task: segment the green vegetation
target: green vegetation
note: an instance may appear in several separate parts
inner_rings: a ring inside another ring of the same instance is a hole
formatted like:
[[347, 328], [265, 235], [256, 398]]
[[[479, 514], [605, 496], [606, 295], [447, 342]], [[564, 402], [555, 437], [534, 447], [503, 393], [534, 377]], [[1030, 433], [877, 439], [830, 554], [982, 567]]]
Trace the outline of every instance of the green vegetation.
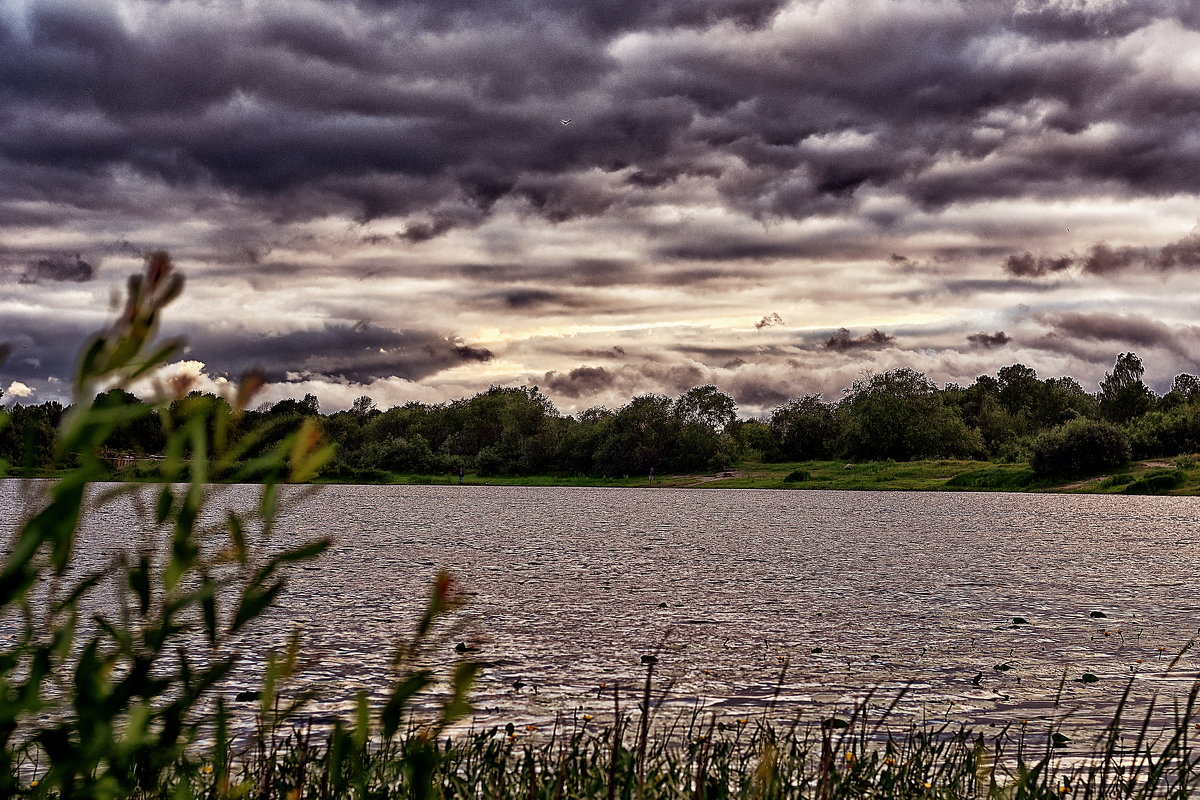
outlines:
[[[310, 395], [228, 414], [229, 437], [256, 436], [236, 457], [248, 462], [261, 457], [300, 425], [314, 426], [337, 452], [320, 470], [321, 480], [358, 483], [440, 482], [463, 471], [476, 478], [586, 485], [629, 485], [649, 476], [711, 474], [746, 465], [822, 461], [862, 464], [958, 459], [1002, 465], [1026, 461], [1040, 480], [994, 484], [980, 476], [960, 479], [951, 488], [1036, 488], [1120, 470], [1130, 459], [1161, 459], [1200, 452], [1200, 378], [1185, 373], [1176, 377], [1171, 390], [1159, 398], [1144, 384], [1142, 362], [1134, 353], [1122, 353], [1093, 394], [1068, 377], [1042, 379], [1022, 363], [1006, 366], [963, 387], [952, 384], [940, 388], [921, 372], [905, 368], [863, 376], [832, 403], [813, 393], [782, 403], [765, 420], [738, 419], [735, 401], [712, 385], [693, 387], [675, 398], [643, 394], [617, 410], [595, 407], [571, 416], [562, 415], [537, 387], [494, 387], [475, 396], [443, 404], [410, 403], [381, 411], [370, 397], [360, 396], [349, 410], [322, 415], [317, 397]], [[83, 403], [117, 418], [106, 440], [105, 461], [125, 479], [153, 478], [165, 451], [172, 418], [199, 396], [181, 385], [173, 402], [160, 407], [132, 395], [127, 385], [103, 387]], [[55, 440], [68, 408], [49, 402], [34, 406], [11, 405], [9, 427], [0, 431], [0, 454], [14, 475], [45, 475], [70, 464], [75, 454]], [[205, 403], [229, 402], [210, 396]]]
[[[234, 666], [240, 634], [265, 612], [286, 586], [288, 565], [318, 557], [330, 544], [323, 538], [281, 549], [270, 541], [281, 481], [308, 482], [332, 454], [311, 420], [284, 434], [240, 427], [241, 410], [261, 381], [251, 376], [226, 398], [187, 396], [176, 386], [173, 400], [156, 405], [126, 401], [124, 389], [178, 353], [178, 342], [153, 342], [161, 310], [179, 294], [183, 283], [164, 252], [148, 256], [146, 273], [130, 279], [127, 305], [116, 322], [85, 345], [73, 386], [76, 396], [98, 398], [62, 413], [50, 457], [63, 473], [21, 522], [5, 550], [0, 585], [0, 796], [83, 798], [246, 796], [253, 786], [227, 791], [233, 769], [228, 710], [215, 688]], [[142, 539], [91, 574], [79, 569], [75, 542], [85, 514], [141, 487], [127, 485], [102, 492], [91, 482], [108, 474], [99, 454], [130, 431], [148, 428], [152, 419], [162, 446], [151, 507], [142, 510]], [[435, 684], [432, 670], [417, 666], [436, 621], [457, 605], [449, 576], [440, 576], [412, 640], [396, 654], [397, 678], [382, 709], [370, 709], [361, 697], [355, 725], [335, 724], [326, 751], [329, 762], [371, 737], [386, 744], [400, 734], [410, 698]], [[310, 697], [286, 693], [286, 682], [299, 666], [300, 639], [294, 635], [285, 653], [270, 655], [259, 693], [259, 731], [267, 742]], [[463, 659], [454, 668], [439, 718], [428, 729], [435, 734], [471, 710], [465, 699], [479, 665]], [[259, 503], [249, 512], [218, 506], [207, 489], [211, 479], [260, 483]], [[409, 760], [436, 762], [437, 741], [409, 739]], [[196, 747], [203, 730], [215, 737], [207, 753]], [[211, 775], [200, 792], [187, 776]]]

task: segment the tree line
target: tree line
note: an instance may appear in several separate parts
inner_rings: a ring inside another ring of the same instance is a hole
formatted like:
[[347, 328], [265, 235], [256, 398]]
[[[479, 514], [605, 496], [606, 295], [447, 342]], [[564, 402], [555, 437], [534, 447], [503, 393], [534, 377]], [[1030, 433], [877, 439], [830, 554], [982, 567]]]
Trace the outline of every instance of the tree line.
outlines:
[[[408, 403], [381, 411], [369, 396], [359, 397], [350, 409], [322, 415], [316, 396], [285, 400], [240, 414], [235, 425], [264, 432], [244, 458], [271, 447], [304, 418], [313, 418], [338, 451], [322, 475], [332, 478], [381, 481], [391, 473], [456, 474], [460, 469], [484, 475], [582, 475], [608, 477], [721, 470], [743, 460], [775, 462], [830, 460], [858, 461], [951, 458], [1029, 461], [1037, 473], [1071, 475], [1113, 468], [1130, 459], [1200, 452], [1200, 377], [1178, 374], [1168, 392], [1158, 397], [1143, 381], [1144, 367], [1136, 353], [1122, 353], [1093, 394], [1069, 377], [1042, 378], [1024, 364], [1009, 365], [966, 386], [937, 384], [918, 370], [901, 368], [861, 377], [834, 402], [812, 393], [778, 405], [766, 419], [739, 419], [734, 400], [711, 384], [689, 389], [675, 398], [654, 394], [639, 396], [616, 410], [598, 407], [563, 416], [537, 387], [493, 387], [472, 397], [441, 404]], [[196, 393], [150, 413], [123, 413], [142, 404], [133, 394], [116, 389], [96, 396], [94, 404], [120, 418], [108, 446], [121, 454], [160, 455], [173, 419], [198, 403], [225, 403], [219, 398]], [[31, 471], [55, 466], [55, 432], [66, 409], [57, 402], [11, 406], [9, 425], [0, 431], [0, 458]]]

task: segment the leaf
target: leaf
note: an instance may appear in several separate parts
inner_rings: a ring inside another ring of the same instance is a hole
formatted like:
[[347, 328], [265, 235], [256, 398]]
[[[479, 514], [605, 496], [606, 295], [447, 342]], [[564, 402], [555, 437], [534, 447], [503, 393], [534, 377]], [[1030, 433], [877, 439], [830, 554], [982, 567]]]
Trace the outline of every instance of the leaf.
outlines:
[[229, 634], [235, 633], [248, 623], [256, 618], [272, 604], [284, 587], [284, 580], [280, 579], [264, 589], [252, 584], [245, 589], [242, 595], [233, 619], [228, 630]]
[[160, 525], [166, 522], [170, 514], [174, 500], [174, 494], [170, 485], [164, 484], [161, 489], [156, 500], [155, 515], [156, 522]]
[[381, 713], [381, 720], [382, 732], [385, 740], [390, 740], [398, 730], [404, 710], [413, 696], [424, 689], [432, 683], [432, 674], [426, 670], [420, 670], [411, 673], [395, 687], [386, 701]]

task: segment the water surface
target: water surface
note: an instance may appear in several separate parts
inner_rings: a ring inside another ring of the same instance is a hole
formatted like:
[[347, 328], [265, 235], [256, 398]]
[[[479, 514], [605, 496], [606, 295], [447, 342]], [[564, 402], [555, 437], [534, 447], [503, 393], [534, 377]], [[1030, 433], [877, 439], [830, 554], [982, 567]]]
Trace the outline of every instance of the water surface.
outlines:
[[[437, 568], [449, 568], [471, 597], [458, 630], [448, 635], [435, 658], [453, 661], [455, 643], [468, 642], [487, 663], [476, 694], [480, 724], [543, 723], [564, 710], [605, 714], [617, 684], [633, 692], [644, 676], [641, 655], [658, 655], [656, 687], [667, 691], [665, 707], [704, 707], [740, 719], [773, 704], [775, 717], [844, 715], [871, 690], [878, 709], [905, 691], [894, 721], [965, 721], [978, 725], [1056, 718], [1083, 725], [1105, 722], [1131, 678], [1133, 703], [1185, 694], [1197, 672], [1190, 651], [1168, 672], [1167, 664], [1184, 650], [1200, 626], [1198, 498], [1031, 494], [418, 486], [331, 486], [286, 506], [275, 537], [281, 546], [328, 534], [336, 543], [320, 561], [300, 569], [278, 607], [250, 637], [241, 669], [226, 691], [255, 686], [266, 648], [280, 643], [295, 625], [303, 628], [311, 661], [304, 680], [322, 687], [327, 699], [316, 711], [331, 711], [361, 688], [378, 696], [386, 685], [388, 656], [397, 637], [412, 628]], [[136, 546], [139, 527], [127, 501], [97, 513], [82, 536], [81, 551], [97, 563], [115, 549]], [[252, 503], [257, 487], [223, 487], [220, 498], [235, 505]], [[19, 497], [16, 482], [0, 485], [0, 505], [10, 519]], [[1100, 678], [1093, 684], [1076, 682], [1086, 672]]]

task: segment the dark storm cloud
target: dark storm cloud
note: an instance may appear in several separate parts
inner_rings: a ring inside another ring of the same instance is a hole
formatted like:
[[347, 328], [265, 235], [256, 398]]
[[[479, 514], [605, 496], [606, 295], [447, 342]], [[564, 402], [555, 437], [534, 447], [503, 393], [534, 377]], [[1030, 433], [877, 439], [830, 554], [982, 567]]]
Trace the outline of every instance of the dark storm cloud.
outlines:
[[858, 349], [875, 349], [885, 347], [894, 343], [895, 338], [876, 329], [857, 338], [853, 337], [848, 329], [840, 328], [824, 342], [824, 347], [829, 350], [841, 352]]
[[1069, 268], [1074, 264], [1076, 259], [1072, 256], [1065, 255], [1057, 256], [1036, 256], [1028, 252], [1010, 255], [1004, 262], [1003, 266], [1006, 271], [1015, 276], [1022, 277], [1039, 276], [1061, 272]]
[[566, 313], [591, 306], [593, 311], [603, 304], [597, 300], [590, 300], [579, 295], [572, 293], [535, 288], [514, 288], [508, 290], [484, 294], [475, 301], [484, 307], [534, 311], [541, 313]]
[[792, 398], [792, 393], [776, 379], [768, 377], [746, 376], [739, 376], [732, 381], [731, 394], [735, 401], [740, 405], [764, 408], [777, 406]]
[[1011, 342], [1011, 337], [1003, 331], [997, 331], [991, 334], [984, 332], [968, 335], [967, 339], [972, 345], [989, 349], [1003, 346]]
[[81, 283], [91, 281], [95, 275], [95, 267], [82, 259], [78, 254], [73, 256], [56, 256], [38, 259], [29, 264], [19, 278], [20, 283], [63, 282], [72, 282]]
[[543, 379], [543, 386], [554, 393], [573, 398], [578, 398], [597, 394], [612, 387], [616, 380], [616, 375], [607, 368], [584, 365], [573, 369], [565, 375], [557, 371], [546, 372]]
[[[1109, 43], [1155, 24], [1195, 26], [1196, 11], [1175, 2], [1116, 4], [1101, 11], [1067, 4], [976, 4], [963, 15], [903, 2], [884, 10], [832, 3], [796, 5], [801, 27], [785, 36], [766, 31], [783, 5], [779, 0], [671, 0], [667, 2], [343, 2], [235, 10], [185, 2], [157, 7], [153, 24], [132, 25], [108, 3], [66, 4], [33, 0], [24, 19], [14, 10], [0, 20], [0, 92], [8, 112], [0, 120], [0, 156], [27, 178], [20, 191], [31, 196], [47, 191], [37, 177], [66, 169], [104, 194], [114, 169], [130, 169], [186, 185], [207, 182], [270, 200], [284, 213], [310, 215], [352, 209], [361, 219], [446, 206], [486, 214], [508, 197], [551, 222], [609, 213], [643, 193], [667, 189], [679, 175], [711, 175], [725, 204], [755, 216], [797, 217], [855, 207], [860, 189], [883, 186], [933, 208], [982, 197], [1059, 196], [1092, 182], [1132, 195], [1193, 191], [1200, 155], [1188, 133], [1195, 125], [1191, 89], [1134, 75], [1128, 57]], [[773, 257], [794, 254], [794, 246], [744, 243], [724, 253], [678, 246], [665, 252], [683, 258]], [[481, 218], [450, 215], [411, 222], [402, 235], [416, 243]], [[618, 38], [639, 30], [663, 41], [618, 57], [612, 49]], [[626, 170], [624, 181], [605, 188], [587, 175]], [[695, 40], [705, 28], [729, 22], [739, 26], [715, 39]], [[1112, 133], [1103, 142], [1079, 134], [1102, 124]], [[731, 173], [713, 172], [712, 154], [727, 156]]]
[[1181, 334], [1194, 333], [1192, 329], [1181, 330], [1145, 317], [1104, 312], [1090, 313], [1067, 312], [1041, 315], [1041, 320], [1051, 327], [1051, 335], [1056, 339], [1074, 342], [1110, 342], [1119, 347], [1160, 347], [1171, 350], [1179, 350]]
[[1145, 251], [1139, 248], [1126, 247], [1114, 248], [1105, 243], [1097, 243], [1089, 251], [1083, 262], [1083, 271], [1090, 274], [1105, 275], [1125, 270], [1139, 263], [1145, 263], [1146, 257]]
[[33, 312], [0, 314], [0, 344], [10, 347], [9, 359], [0, 366], [0, 378], [31, 383], [52, 376], [62, 380], [69, 380], [73, 374], [74, 365], [80, 349], [90, 334], [103, 327], [103, 319], [97, 315], [91, 323], [65, 318], [60, 315]]
[[654, 276], [647, 276], [645, 270], [635, 262], [618, 259], [596, 258], [571, 258], [542, 264], [498, 261], [493, 263], [479, 262], [454, 265], [447, 269], [474, 282], [493, 284], [536, 283], [558, 285], [566, 284], [577, 287], [598, 288], [637, 284], [647, 280], [653, 281]]
[[[392, 376], [415, 381], [468, 362], [486, 362], [494, 356], [489, 350], [469, 346], [453, 338], [428, 330], [394, 331], [367, 323], [351, 325], [330, 323], [319, 329], [294, 331], [275, 335], [253, 335], [245, 331], [224, 335], [200, 330], [188, 336], [187, 356], [205, 363], [210, 371], [237, 375], [253, 367], [265, 368], [269, 380], [277, 381], [312, 376], [359, 383]], [[247, 353], [246, 342], [252, 336], [255, 346]]]
[[1165, 272], [1200, 268], [1200, 234], [1193, 234], [1159, 248], [1133, 247], [1115, 247], [1105, 242], [1098, 242], [1092, 245], [1082, 257], [1067, 254], [1055, 255], [1036, 255], [1030, 252], [1009, 255], [1003, 262], [1003, 270], [1016, 277], [1029, 278], [1061, 273], [1078, 264], [1082, 273], [1100, 276], [1111, 276], [1134, 269], [1147, 269]]
[[[184, 357], [204, 362], [209, 373], [238, 376], [252, 368], [264, 368], [270, 380], [287, 380], [290, 376], [320, 376], [343, 381], [362, 382], [393, 376], [415, 381], [465, 363], [489, 361], [494, 355], [486, 349], [473, 347], [452, 337], [429, 330], [395, 331], [365, 323], [356, 324], [328, 324], [319, 329], [262, 336], [243, 330], [227, 333], [174, 327], [164, 334], [181, 337], [188, 343]], [[13, 348], [9, 361], [0, 367], [0, 376], [27, 382], [51, 376], [69, 380], [80, 348], [90, 334], [103, 327], [105, 320], [99, 315], [92, 322], [49, 319], [43, 314], [0, 316], [0, 342]]]

